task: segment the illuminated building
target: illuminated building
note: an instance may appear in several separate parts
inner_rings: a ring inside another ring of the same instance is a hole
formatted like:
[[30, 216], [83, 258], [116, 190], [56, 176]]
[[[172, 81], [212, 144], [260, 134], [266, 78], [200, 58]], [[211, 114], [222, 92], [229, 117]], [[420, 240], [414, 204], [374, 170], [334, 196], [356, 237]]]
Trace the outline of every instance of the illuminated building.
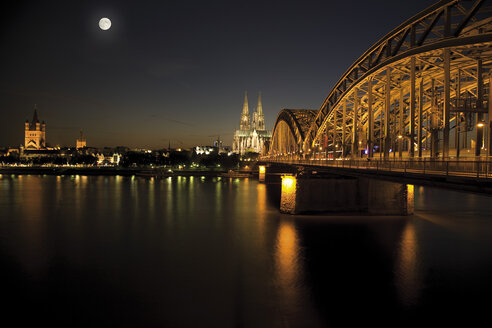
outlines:
[[121, 155], [117, 153], [104, 151], [96, 154], [97, 160], [97, 164], [107, 166], [107, 165], [114, 166], [118, 165], [121, 160]]
[[214, 152], [214, 147], [210, 146], [196, 146], [195, 149], [194, 149], [197, 155], [201, 155], [203, 154], [208, 155]]
[[46, 124], [44, 121], [42, 122], [39, 121], [37, 113], [37, 107], [35, 104], [33, 118], [31, 123], [26, 119], [25, 126], [25, 150], [38, 150], [47, 148], [45, 143], [46, 137], [45, 138], [46, 130]]
[[86, 140], [84, 136], [83, 137], [83, 132], [81, 129], [79, 138], [77, 138], [76, 143], [76, 149], [81, 149], [86, 147]]
[[270, 140], [272, 134], [265, 129], [264, 115], [262, 109], [261, 96], [261, 92], [258, 97], [258, 103], [256, 111], [253, 113], [253, 117], [251, 121], [248, 105], [247, 93], [245, 91], [245, 95], [239, 130], [236, 130], [234, 134], [233, 145], [233, 152], [241, 154], [244, 154], [248, 152], [253, 152], [260, 153], [262, 150], [265, 142]]

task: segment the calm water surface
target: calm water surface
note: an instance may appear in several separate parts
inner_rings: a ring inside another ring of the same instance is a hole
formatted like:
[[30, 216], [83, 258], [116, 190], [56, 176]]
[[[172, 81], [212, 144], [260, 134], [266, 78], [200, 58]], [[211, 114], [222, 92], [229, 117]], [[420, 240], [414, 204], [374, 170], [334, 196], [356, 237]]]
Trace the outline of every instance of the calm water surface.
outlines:
[[139, 327], [292, 327], [359, 326], [369, 324], [394, 327], [451, 323], [472, 326], [481, 320], [489, 320], [492, 292], [492, 198], [479, 195], [416, 187], [416, 215], [409, 217], [332, 216], [289, 216], [278, 213], [278, 196], [273, 185], [258, 184], [255, 180], [185, 177], [158, 180], [144, 178], [75, 176], [4, 176], [0, 176], [0, 276], [2, 283], [2, 327], [44, 323], [62, 327], [126, 326]]

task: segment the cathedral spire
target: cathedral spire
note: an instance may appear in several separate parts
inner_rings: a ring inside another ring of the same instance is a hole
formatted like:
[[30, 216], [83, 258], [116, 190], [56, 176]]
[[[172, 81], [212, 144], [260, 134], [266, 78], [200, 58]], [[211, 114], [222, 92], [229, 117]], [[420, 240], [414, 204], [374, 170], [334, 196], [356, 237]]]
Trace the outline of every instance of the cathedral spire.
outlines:
[[250, 116], [249, 112], [247, 96], [247, 91], [245, 91], [245, 95], [244, 99], [243, 108], [241, 116], [240, 126], [240, 130], [250, 130], [250, 124], [251, 124], [250, 120]]
[[242, 115], [248, 115], [249, 117], [248, 99], [247, 98], [247, 91], [245, 91], [244, 101], [243, 106]]
[[263, 114], [261, 98], [261, 91], [260, 91], [258, 96], [257, 115], [257, 126], [258, 130], [265, 130], [264, 114]]
[[261, 96], [261, 92], [260, 90], [258, 97], [258, 102], [257, 109], [258, 115], [263, 115], [262, 108]]

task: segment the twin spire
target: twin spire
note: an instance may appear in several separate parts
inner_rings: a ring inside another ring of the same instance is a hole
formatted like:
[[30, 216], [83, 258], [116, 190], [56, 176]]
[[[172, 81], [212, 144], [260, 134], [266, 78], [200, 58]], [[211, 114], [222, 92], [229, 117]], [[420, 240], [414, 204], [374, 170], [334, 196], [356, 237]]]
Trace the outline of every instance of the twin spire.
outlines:
[[242, 115], [248, 115], [249, 117], [248, 99], [247, 98], [247, 91], [245, 91], [244, 101], [243, 106]]
[[[259, 92], [258, 99], [258, 104], [256, 110], [253, 114], [253, 130], [265, 130], [264, 117], [262, 108], [261, 97], [261, 92]], [[240, 130], [251, 130], [251, 121], [249, 111], [247, 95], [247, 91], [245, 91], [243, 107], [241, 118], [240, 126]]]

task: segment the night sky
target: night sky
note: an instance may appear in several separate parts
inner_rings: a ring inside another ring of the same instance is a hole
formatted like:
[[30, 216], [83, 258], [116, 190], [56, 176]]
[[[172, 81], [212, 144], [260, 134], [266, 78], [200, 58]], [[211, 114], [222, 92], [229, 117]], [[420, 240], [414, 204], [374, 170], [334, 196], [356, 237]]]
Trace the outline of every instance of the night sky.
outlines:
[[[11, 7], [2, 4], [0, 39], [0, 146], [18, 146], [24, 142], [24, 120], [32, 118], [33, 106], [37, 104], [40, 119], [47, 121], [47, 143], [52, 146], [73, 146], [82, 128], [89, 146], [101, 147], [122, 145], [155, 149], [167, 147], [170, 139], [172, 148], [210, 144], [218, 134], [227, 146], [232, 144], [232, 131], [238, 127], [245, 89], [248, 91], [250, 113], [256, 108], [258, 90], [262, 92], [263, 107], [267, 128], [272, 129], [277, 113], [283, 108], [303, 108], [318, 109], [334, 84], [350, 65], [373, 44], [405, 20], [436, 2], [432, 0], [288, 1], [65, 1], [11, 1]], [[112, 28], [105, 32], [98, 27], [100, 17], [109, 17], [112, 22]]]

